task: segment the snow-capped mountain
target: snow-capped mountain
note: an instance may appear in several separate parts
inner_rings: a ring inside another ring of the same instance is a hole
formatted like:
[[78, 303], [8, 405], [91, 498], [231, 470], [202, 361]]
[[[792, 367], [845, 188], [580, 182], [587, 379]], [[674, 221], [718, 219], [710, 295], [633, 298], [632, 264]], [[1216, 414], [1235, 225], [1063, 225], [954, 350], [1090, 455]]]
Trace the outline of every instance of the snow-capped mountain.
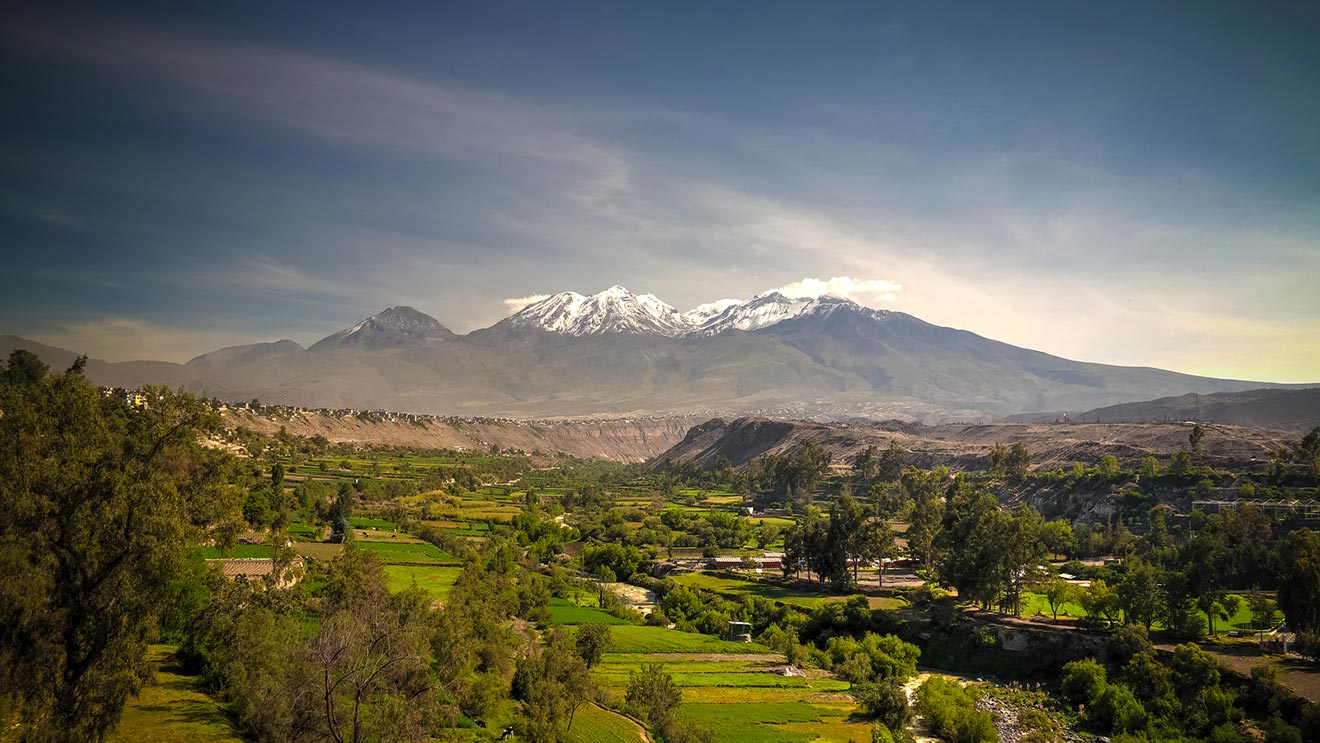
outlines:
[[702, 304], [683, 314], [694, 328], [700, 329], [715, 318], [723, 314], [730, 308], [743, 304], [744, 300], [736, 299], [722, 299], [716, 301]]
[[395, 306], [374, 315], [351, 327], [329, 336], [317, 342], [308, 350], [323, 350], [329, 348], [352, 346], [373, 348], [404, 343], [423, 341], [429, 338], [453, 338], [453, 333], [433, 318], [408, 306]]
[[711, 336], [732, 330], [756, 331], [824, 308], [845, 305], [862, 312], [872, 312], [849, 300], [835, 297], [789, 297], [777, 291], [764, 292], [745, 301], [737, 299], [724, 299], [700, 305], [684, 314], [650, 294], [637, 295], [618, 285], [588, 297], [574, 292], [561, 292], [529, 305], [500, 323], [503, 328], [532, 329], [572, 336], [588, 336], [618, 333], [657, 335], [668, 337]]
[[723, 311], [709, 317], [696, 328], [696, 332], [703, 335], [713, 335], [733, 329], [750, 331], [771, 326], [788, 319], [795, 318], [820, 303], [820, 299], [806, 298], [790, 298], [776, 291], [772, 291], [752, 297], [748, 301], [727, 305]]
[[[874, 310], [839, 297], [797, 298], [774, 292], [703, 307], [685, 315], [654, 297], [614, 287], [593, 296], [564, 293], [539, 301], [491, 327], [456, 336], [430, 317], [408, 307], [394, 307], [323, 339], [305, 352], [293, 341], [220, 349], [184, 365], [160, 362], [88, 363], [87, 374], [100, 385], [130, 387], [146, 383], [182, 384], [210, 398], [278, 400], [305, 406], [527, 417], [756, 414], [969, 421], [1044, 411], [1088, 410], [1123, 399], [1142, 400], [1193, 393], [1234, 392], [1270, 386], [1266, 383], [1211, 379], [1158, 370], [1082, 363], [999, 342], [966, 331], [936, 326], [901, 312]], [[54, 366], [72, 363], [74, 353], [0, 335], [0, 356], [18, 346], [42, 351]]]
[[650, 294], [635, 295], [625, 288], [617, 285], [593, 295], [586, 296], [573, 292], [558, 293], [527, 306], [500, 323], [514, 328], [533, 329], [574, 336], [600, 335], [614, 333], [649, 334], [673, 337], [684, 335], [693, 329], [692, 323], [679, 311]]

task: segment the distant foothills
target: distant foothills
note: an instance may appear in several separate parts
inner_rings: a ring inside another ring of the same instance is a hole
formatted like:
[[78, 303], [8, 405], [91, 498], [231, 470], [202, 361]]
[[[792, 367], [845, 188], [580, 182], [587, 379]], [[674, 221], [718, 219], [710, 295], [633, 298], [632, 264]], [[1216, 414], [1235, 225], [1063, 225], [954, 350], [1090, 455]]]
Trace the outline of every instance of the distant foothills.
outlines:
[[[184, 387], [208, 397], [324, 408], [380, 409], [442, 415], [535, 418], [658, 416], [701, 417], [753, 415], [843, 421], [849, 419], [984, 422], [1022, 415], [1034, 421], [1061, 418], [1124, 420], [1194, 417], [1186, 411], [1217, 410], [1223, 423], [1234, 409], [1269, 407], [1296, 421], [1254, 420], [1242, 423], [1300, 431], [1314, 424], [1320, 390], [1290, 396], [1287, 391], [1318, 387], [1208, 378], [1145, 367], [1125, 367], [1075, 361], [991, 340], [969, 332], [933, 325], [905, 313], [870, 309], [840, 297], [798, 298], [771, 292], [743, 301], [726, 300], [683, 313], [655, 297], [616, 286], [590, 296], [567, 292], [549, 296], [486, 328], [458, 336], [432, 317], [406, 306], [389, 308], [306, 348], [290, 340], [218, 349], [181, 364], [160, 361], [88, 362], [85, 373], [93, 383], [129, 389], [152, 382]], [[77, 353], [13, 336], [0, 336], [0, 354], [25, 347], [57, 369], [72, 363]], [[1280, 392], [1212, 400], [1213, 393], [1242, 393], [1269, 388]], [[1162, 405], [1136, 406], [1136, 402], [1179, 397]]]

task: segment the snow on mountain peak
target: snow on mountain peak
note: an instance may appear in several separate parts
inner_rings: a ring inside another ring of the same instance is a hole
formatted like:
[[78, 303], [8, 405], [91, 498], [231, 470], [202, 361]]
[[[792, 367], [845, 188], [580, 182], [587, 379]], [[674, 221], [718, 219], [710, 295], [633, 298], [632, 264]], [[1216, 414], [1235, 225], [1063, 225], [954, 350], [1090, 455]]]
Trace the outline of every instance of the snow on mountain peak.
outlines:
[[745, 302], [729, 305], [720, 313], [710, 317], [697, 329], [700, 334], [712, 335], [731, 330], [751, 331], [770, 326], [802, 314], [816, 304], [818, 300], [802, 297], [790, 298], [776, 291], [770, 291], [753, 297]]
[[754, 331], [812, 312], [832, 309], [841, 306], [861, 308], [849, 299], [831, 296], [787, 296], [776, 289], [756, 295], [749, 300], [723, 299], [701, 305], [683, 314], [652, 294], [636, 295], [624, 287], [616, 285], [590, 296], [570, 292], [555, 293], [529, 305], [507, 318], [504, 323], [515, 328], [533, 328], [549, 332], [575, 336], [627, 333], [678, 337], [690, 335], [714, 335], [731, 330]]
[[731, 307], [743, 304], [743, 299], [726, 298], [712, 302], [702, 304], [683, 314], [695, 328], [701, 328], [709, 321], [723, 313]]
[[576, 336], [616, 333], [653, 334], [673, 337], [685, 334], [692, 329], [691, 323], [674, 308], [651, 294], [636, 295], [622, 286], [616, 285], [594, 295], [586, 296], [572, 292], [560, 292], [528, 306], [506, 319], [510, 325]]

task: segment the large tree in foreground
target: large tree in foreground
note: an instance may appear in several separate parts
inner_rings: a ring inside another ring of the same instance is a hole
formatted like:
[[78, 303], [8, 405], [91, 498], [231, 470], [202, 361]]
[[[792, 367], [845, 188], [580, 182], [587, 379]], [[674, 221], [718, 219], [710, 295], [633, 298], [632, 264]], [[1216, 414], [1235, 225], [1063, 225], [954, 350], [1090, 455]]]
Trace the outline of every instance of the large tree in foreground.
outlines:
[[0, 379], [0, 576], [0, 717], [23, 737], [52, 740], [100, 739], [116, 725], [126, 701], [150, 674], [143, 656], [162, 612], [168, 610], [174, 578], [181, 573], [183, 550], [207, 528], [233, 512], [234, 497], [226, 491], [225, 456], [199, 447], [197, 433], [219, 426], [218, 416], [197, 398], [160, 389], [147, 389], [148, 406], [132, 408], [117, 397], [107, 397], [81, 377], [81, 361], [66, 373], [48, 376], [25, 359], [14, 357]]

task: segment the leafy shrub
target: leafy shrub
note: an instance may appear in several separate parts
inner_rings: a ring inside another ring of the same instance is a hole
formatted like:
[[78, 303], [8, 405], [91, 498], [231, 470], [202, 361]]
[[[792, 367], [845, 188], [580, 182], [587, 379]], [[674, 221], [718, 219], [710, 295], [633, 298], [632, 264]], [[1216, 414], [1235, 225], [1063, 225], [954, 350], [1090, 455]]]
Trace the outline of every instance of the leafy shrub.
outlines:
[[1147, 726], [1148, 716], [1145, 709], [1128, 688], [1120, 684], [1112, 684], [1105, 687], [1093, 706], [1095, 718], [1115, 732], [1139, 732]]
[[1313, 662], [1320, 662], [1320, 633], [1304, 631], [1297, 633], [1295, 643], [1293, 647], [1296, 652], [1304, 658]]
[[875, 718], [890, 730], [903, 730], [912, 716], [906, 693], [900, 682], [893, 680], [884, 680], [877, 683], [866, 683], [856, 684], [851, 691], [853, 695], [871, 717]]
[[1062, 679], [1063, 693], [1071, 704], [1093, 704], [1104, 691], [1107, 682], [1105, 668], [1094, 660], [1088, 658], [1071, 662], [1065, 665]]
[[990, 713], [975, 709], [973, 699], [968, 692], [956, 683], [937, 677], [931, 677], [918, 690], [917, 711], [930, 722], [933, 732], [950, 743], [997, 743], [999, 739]]

